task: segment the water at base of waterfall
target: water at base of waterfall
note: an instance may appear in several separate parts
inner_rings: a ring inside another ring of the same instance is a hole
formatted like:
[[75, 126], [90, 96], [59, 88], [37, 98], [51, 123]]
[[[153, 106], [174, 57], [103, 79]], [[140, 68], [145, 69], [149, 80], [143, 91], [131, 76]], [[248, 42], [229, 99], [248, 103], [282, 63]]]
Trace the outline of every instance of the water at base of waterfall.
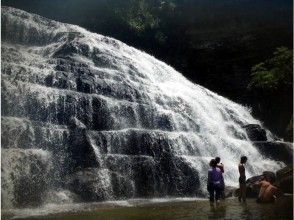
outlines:
[[165, 220], [163, 219], [173, 220], [186, 219], [184, 220], [200, 219], [292, 219], [293, 213], [291, 209], [286, 212], [277, 214], [275, 204], [257, 204], [254, 199], [248, 199], [246, 203], [239, 203], [236, 198], [229, 198], [222, 202], [217, 206], [211, 207], [207, 199], [185, 198], [170, 198], [162, 199], [133, 199], [129, 200], [113, 201], [94, 203], [82, 203], [58, 205], [48, 204], [42, 208], [32, 209], [17, 209], [2, 211], [2, 219], [26, 219], [75, 220], [85, 219], [89, 220], [96, 219], [119, 220]]

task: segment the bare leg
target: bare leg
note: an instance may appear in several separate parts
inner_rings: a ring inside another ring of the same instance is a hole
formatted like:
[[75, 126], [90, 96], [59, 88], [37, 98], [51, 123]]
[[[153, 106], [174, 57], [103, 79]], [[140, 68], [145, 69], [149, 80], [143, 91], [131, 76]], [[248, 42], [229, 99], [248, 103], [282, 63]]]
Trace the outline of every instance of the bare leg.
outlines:
[[241, 197], [244, 203], [246, 200], [246, 184], [241, 184], [241, 190], [239, 191], [243, 192], [241, 194], [242, 196]]
[[239, 194], [238, 198], [239, 202], [241, 202], [242, 194], [242, 186], [239, 182]]

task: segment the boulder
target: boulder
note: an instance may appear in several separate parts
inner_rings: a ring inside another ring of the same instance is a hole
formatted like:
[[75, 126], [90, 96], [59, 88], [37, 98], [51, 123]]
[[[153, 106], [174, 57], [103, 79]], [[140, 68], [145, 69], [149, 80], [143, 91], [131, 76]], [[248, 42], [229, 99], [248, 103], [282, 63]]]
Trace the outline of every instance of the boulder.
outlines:
[[83, 169], [65, 177], [65, 183], [67, 188], [79, 196], [82, 200], [87, 202], [94, 201], [99, 201], [104, 200], [111, 199], [112, 192], [111, 179], [108, 169], [88, 168]]
[[292, 143], [277, 141], [262, 141], [260, 142], [253, 142], [254, 146], [258, 149], [261, 154], [274, 160], [281, 161], [287, 164], [291, 164], [293, 160], [293, 147]]
[[293, 217], [293, 194], [284, 194], [276, 199], [274, 207], [274, 210], [276, 214], [279, 218], [280, 219], [289, 219], [289, 216]]
[[265, 171], [261, 174], [266, 177], [268, 181], [272, 184], [274, 184], [276, 180], [276, 174], [273, 172], [269, 171]]
[[249, 139], [252, 141], [267, 141], [266, 132], [260, 125], [256, 124], [249, 124], [242, 127], [245, 128], [247, 134]]
[[249, 177], [246, 181], [246, 196], [250, 198], [257, 198], [257, 197], [259, 193], [260, 187], [255, 185], [254, 183], [259, 180], [262, 176], [263, 175], [257, 175], [259, 176], [254, 176], [250, 178]]
[[285, 193], [293, 193], [293, 165], [289, 165], [284, 168], [279, 170], [276, 174], [277, 178], [277, 186]]

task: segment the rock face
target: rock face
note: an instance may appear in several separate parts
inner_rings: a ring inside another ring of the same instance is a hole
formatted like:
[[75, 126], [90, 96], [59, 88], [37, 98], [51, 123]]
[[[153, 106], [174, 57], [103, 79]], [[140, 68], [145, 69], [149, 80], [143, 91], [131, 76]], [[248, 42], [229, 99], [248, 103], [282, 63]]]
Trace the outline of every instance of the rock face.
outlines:
[[293, 165], [288, 165], [288, 166], [282, 169], [277, 171], [276, 173], [277, 179], [277, 186], [285, 193], [293, 193]]
[[[2, 207], [7, 208], [15, 206], [39, 205], [47, 201], [39, 201], [44, 192], [65, 192], [64, 197], [72, 193], [83, 201], [92, 201], [138, 197], [183, 196], [204, 196], [206, 192], [206, 183], [208, 163], [211, 158], [219, 156], [225, 160], [226, 168], [225, 177], [227, 185], [236, 185], [238, 178], [236, 167], [241, 155], [250, 155], [251, 162], [248, 166], [248, 176], [265, 169], [277, 170], [284, 165], [263, 157], [249, 139], [244, 125], [261, 123], [251, 116], [248, 109], [230, 101], [200, 86], [191, 83], [171, 67], [142, 52], [111, 38], [89, 32], [77, 26], [55, 22], [17, 9], [3, 7], [1, 15], [2, 27], [2, 79], [2, 158], [12, 158], [2, 164], [3, 173], [7, 169], [11, 173], [19, 173], [18, 167], [32, 167], [28, 171], [20, 173], [14, 184], [10, 174], [2, 176]], [[36, 191], [27, 190], [29, 195], [23, 193], [23, 187], [30, 187]], [[29, 159], [28, 155], [41, 155], [33, 159]], [[57, 201], [71, 201], [74, 199], [61, 199]]]
[[[103, 170], [95, 168], [86, 168], [84, 169], [75, 173], [71, 174], [66, 182], [66, 184], [70, 190], [81, 196], [84, 201], [96, 201], [108, 199], [111, 199], [111, 194], [112, 188], [108, 172], [108, 170]], [[100, 173], [102, 172], [107, 172], [105, 173]], [[107, 177], [109, 178], [104, 178]]]
[[53, 177], [50, 176], [51, 164], [51, 156], [49, 152], [39, 149], [2, 149], [1, 168], [1, 179], [2, 189], [1, 194], [2, 204], [7, 204], [7, 203], [11, 206], [20, 207], [35, 206], [41, 204], [46, 196], [48, 188], [50, 181], [47, 180]]
[[263, 141], [259, 142], [254, 142], [255, 147], [264, 155], [267, 157], [274, 159], [272, 160], [282, 161], [287, 164], [292, 164], [293, 158], [293, 145], [292, 143], [277, 141]]
[[267, 141], [267, 138], [265, 129], [263, 129], [260, 125], [256, 124], [249, 124], [242, 127], [246, 128], [245, 129], [250, 140], [253, 141]]

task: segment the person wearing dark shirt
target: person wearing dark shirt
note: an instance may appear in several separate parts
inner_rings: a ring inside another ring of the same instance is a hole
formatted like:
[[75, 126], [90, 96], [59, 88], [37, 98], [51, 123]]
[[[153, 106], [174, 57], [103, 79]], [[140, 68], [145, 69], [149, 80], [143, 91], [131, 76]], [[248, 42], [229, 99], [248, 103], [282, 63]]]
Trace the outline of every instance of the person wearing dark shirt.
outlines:
[[[215, 160], [217, 164], [217, 167], [222, 171], [220, 172], [224, 173], [224, 167], [223, 163], [219, 162], [221, 161], [220, 157], [216, 157]], [[225, 199], [225, 195], [224, 191], [225, 187], [224, 178], [223, 179], [222, 177], [221, 184], [221, 198], [224, 199]], [[221, 176], [223, 177], [223, 175]]]
[[220, 169], [219, 167], [218, 169], [215, 159], [212, 159], [209, 164], [210, 166], [209, 170], [208, 171], [208, 176], [207, 189], [209, 192], [210, 197], [209, 199], [211, 204], [213, 204], [215, 200], [218, 204], [220, 197], [221, 193], [221, 189], [222, 173]]
[[240, 193], [238, 198], [241, 203], [241, 199], [242, 199], [244, 203], [246, 200], [246, 179], [245, 168], [244, 166], [247, 161], [247, 157], [246, 156], [242, 156], [240, 162], [239, 166], [238, 164], [239, 175], [240, 173], [239, 181], [240, 191], [239, 191]]

